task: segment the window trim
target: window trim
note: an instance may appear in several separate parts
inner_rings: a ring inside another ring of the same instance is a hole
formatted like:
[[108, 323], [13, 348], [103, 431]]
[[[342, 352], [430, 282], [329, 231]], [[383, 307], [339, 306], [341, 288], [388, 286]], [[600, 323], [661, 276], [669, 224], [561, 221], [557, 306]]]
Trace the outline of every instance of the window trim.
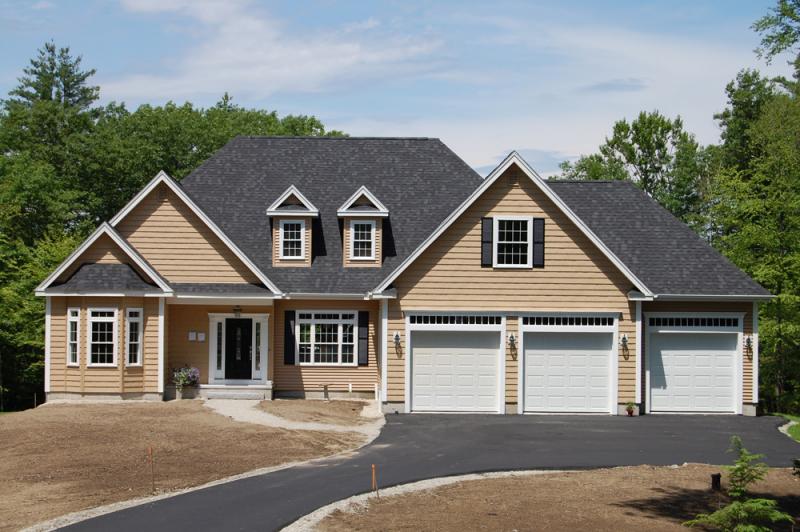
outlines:
[[[87, 309], [86, 333], [87, 335], [87, 367], [117, 367], [118, 357], [118, 309], [114, 307], [95, 307]], [[94, 343], [92, 340], [92, 324], [101, 322], [112, 322], [112, 363], [92, 363], [92, 347]], [[92, 317], [93, 312], [113, 312], [113, 317]]]
[[[352, 219], [349, 223], [349, 256], [351, 261], [374, 261], [376, 258], [376, 224], [375, 220]], [[356, 257], [354, 254], [355, 249], [354, 242], [355, 230], [354, 228], [356, 224], [371, 225], [371, 252], [370, 256], [360, 257]]]
[[[69, 367], [80, 367], [80, 323], [81, 311], [80, 307], [67, 307], [67, 327], [66, 334], [67, 338], [66, 347], [66, 365]], [[76, 346], [76, 362], [70, 362], [70, 344], [72, 343], [70, 339], [70, 326], [75, 322], [76, 340], [75, 342]], [[77, 316], [71, 316], [72, 312], [77, 312]]]
[[[297, 260], [301, 261], [306, 259], [306, 223], [305, 219], [293, 219], [289, 220], [279, 220], [279, 256], [280, 260]], [[284, 249], [285, 231], [284, 226], [287, 224], [300, 224], [300, 232], [301, 254], [298, 256], [286, 256], [284, 253]]]
[[[144, 316], [143, 308], [135, 307], [125, 309], [125, 367], [141, 367], [143, 364], [143, 338]], [[130, 326], [131, 322], [135, 322], [139, 324], [137, 339], [138, 350], [136, 363], [131, 363], [130, 360]], [[130, 312], [139, 312], [139, 316], [134, 318], [130, 316]]]
[[[297, 309], [295, 316], [295, 365], [302, 366], [327, 367], [358, 367], [358, 361], [359, 347], [358, 334], [359, 329], [358, 322], [358, 310], [317, 309], [312, 311], [307, 309], [301, 310]], [[315, 337], [313, 328], [315, 323], [337, 323], [337, 355], [339, 362], [314, 362], [315, 356]], [[310, 323], [312, 327], [310, 340], [311, 358], [312, 362], [300, 362], [300, 326], [305, 323]], [[343, 324], [353, 324], [353, 361], [347, 363], [341, 362], [342, 354], [342, 346]], [[314, 314], [340, 314], [339, 320], [318, 319], [314, 318]], [[353, 314], [352, 320], [342, 320], [341, 314]], [[300, 318], [301, 314], [312, 314], [312, 319]]]
[[[492, 264], [492, 268], [513, 269], [529, 269], [533, 267], [533, 217], [529, 216], [496, 216], [492, 217], [493, 221]], [[499, 221], [523, 221], [527, 222], [527, 261], [523, 264], [498, 264], [499, 229]]]

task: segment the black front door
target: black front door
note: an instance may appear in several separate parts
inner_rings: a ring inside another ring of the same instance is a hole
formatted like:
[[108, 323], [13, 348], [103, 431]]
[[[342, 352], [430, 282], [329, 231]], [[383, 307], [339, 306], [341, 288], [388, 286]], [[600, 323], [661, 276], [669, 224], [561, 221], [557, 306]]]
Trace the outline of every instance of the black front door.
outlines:
[[248, 319], [230, 318], [226, 319], [225, 366], [225, 379], [252, 379], [252, 319]]

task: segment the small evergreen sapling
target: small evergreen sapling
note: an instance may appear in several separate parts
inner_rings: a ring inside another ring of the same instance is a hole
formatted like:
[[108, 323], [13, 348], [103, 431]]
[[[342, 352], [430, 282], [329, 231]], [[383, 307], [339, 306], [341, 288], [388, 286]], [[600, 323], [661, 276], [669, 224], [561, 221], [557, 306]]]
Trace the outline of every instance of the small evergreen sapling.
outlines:
[[733, 466], [726, 467], [729, 473], [728, 495], [733, 499], [729, 504], [710, 514], [700, 514], [694, 519], [683, 523], [689, 527], [699, 526], [714, 530], [726, 532], [770, 532], [774, 524], [782, 522], [793, 523], [793, 518], [780, 510], [776, 501], [762, 498], [747, 498], [747, 490], [751, 484], [765, 478], [768, 472], [768, 466], [760, 461], [764, 455], [751, 453], [744, 447], [740, 437], [732, 436], [730, 452], [736, 453], [737, 457]]

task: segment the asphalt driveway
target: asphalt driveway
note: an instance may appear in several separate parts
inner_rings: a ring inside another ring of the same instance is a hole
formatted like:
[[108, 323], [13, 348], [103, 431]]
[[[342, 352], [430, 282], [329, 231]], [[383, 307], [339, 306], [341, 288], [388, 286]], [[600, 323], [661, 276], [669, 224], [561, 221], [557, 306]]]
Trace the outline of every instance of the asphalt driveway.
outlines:
[[778, 432], [777, 427], [784, 421], [773, 417], [750, 418], [735, 416], [645, 416], [633, 418], [613, 416], [508, 416], [486, 415], [389, 415], [384, 429], [378, 439], [350, 457], [320, 460], [313, 463], [204, 489], [105, 515], [73, 525], [69, 530], [120, 531], [275, 530], [326, 504], [369, 490], [371, 481], [371, 464], [376, 464], [381, 487], [441, 476], [501, 470], [594, 468], [625, 465], [668, 465], [689, 462], [720, 464], [730, 462], [732, 457], [726, 452], [731, 434], [740, 435], [749, 451], [766, 454], [767, 464], [789, 468], [791, 459], [800, 457], [800, 445]]

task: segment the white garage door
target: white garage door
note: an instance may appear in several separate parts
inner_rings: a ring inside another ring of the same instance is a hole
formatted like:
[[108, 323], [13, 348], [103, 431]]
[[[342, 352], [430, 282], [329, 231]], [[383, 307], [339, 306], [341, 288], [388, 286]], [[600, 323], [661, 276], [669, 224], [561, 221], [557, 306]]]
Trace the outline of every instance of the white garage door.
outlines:
[[610, 354], [613, 342], [613, 333], [557, 332], [526, 332], [524, 338], [525, 371], [524, 376], [524, 406], [526, 412], [610, 412]]
[[411, 333], [412, 339], [412, 388], [411, 407], [413, 411], [425, 411], [496, 412], [498, 408], [498, 375], [500, 336], [499, 332], [445, 331], [415, 331]]
[[650, 335], [649, 362], [651, 412], [736, 412], [735, 398], [737, 334], [721, 333], [661, 333]]

